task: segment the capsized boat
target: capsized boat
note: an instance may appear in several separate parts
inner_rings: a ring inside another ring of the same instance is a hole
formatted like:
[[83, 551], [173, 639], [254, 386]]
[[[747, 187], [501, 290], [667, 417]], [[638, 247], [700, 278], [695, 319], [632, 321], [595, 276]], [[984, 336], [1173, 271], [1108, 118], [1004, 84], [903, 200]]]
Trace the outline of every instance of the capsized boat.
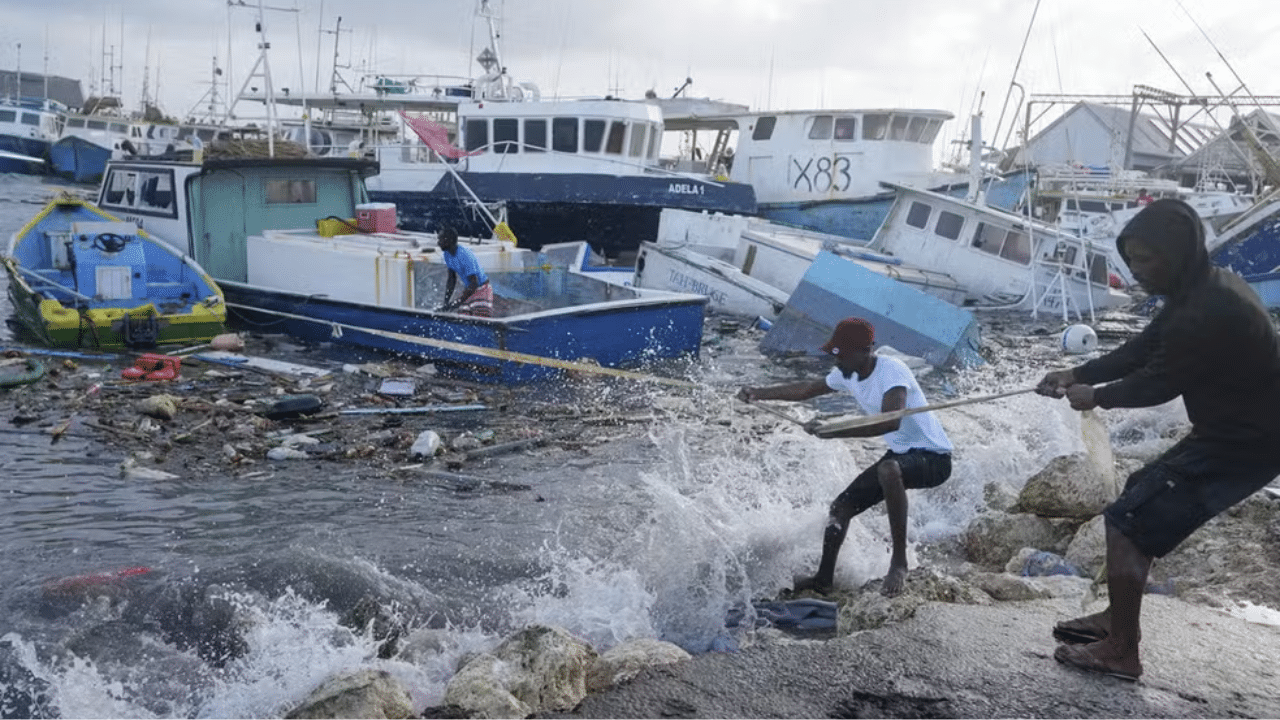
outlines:
[[2, 260], [9, 276], [8, 291], [17, 321], [44, 343], [56, 347], [89, 347], [103, 349], [144, 348], [160, 345], [201, 342], [223, 332], [227, 309], [221, 289], [193, 259], [150, 237], [131, 222], [124, 222], [81, 199], [62, 194], [51, 202], [11, 238]]

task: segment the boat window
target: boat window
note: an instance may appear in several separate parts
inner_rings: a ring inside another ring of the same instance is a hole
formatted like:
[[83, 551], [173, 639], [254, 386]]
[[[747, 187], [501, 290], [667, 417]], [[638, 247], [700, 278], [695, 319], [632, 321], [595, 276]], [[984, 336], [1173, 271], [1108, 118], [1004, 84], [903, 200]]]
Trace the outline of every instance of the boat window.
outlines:
[[104, 130], [107, 128], [107, 124], [105, 121], [95, 120], [86, 120], [85, 126], [89, 129], [100, 130]]
[[925, 128], [926, 122], [926, 118], [919, 116], [914, 116], [910, 118], [907, 130], [907, 140], [913, 142], [919, 142]]
[[935, 233], [940, 236], [955, 240], [959, 237], [964, 224], [964, 218], [957, 214], [947, 211], [941, 211], [935, 227]]
[[67, 126], [75, 128], [81, 128], [85, 127], [85, 120], [82, 118], [74, 118], [67, 121]]
[[577, 118], [554, 118], [552, 122], [553, 150], [557, 152], [578, 153], [578, 139], [579, 127]]
[[644, 156], [646, 133], [649, 124], [643, 123], [634, 123], [631, 127], [631, 134], [628, 153], [631, 157], [640, 157]]
[[316, 202], [316, 184], [314, 180], [290, 180], [266, 179], [265, 184], [266, 204], [303, 204]]
[[1083, 200], [1079, 202], [1080, 210], [1088, 212], [1104, 213], [1109, 211], [1108, 206], [1104, 201]]
[[0, 110], [0, 122], [14, 122], [16, 118], [16, 111], [10, 110]]
[[590, 152], [597, 153], [601, 151], [601, 146], [603, 141], [606, 124], [604, 120], [584, 120], [583, 135], [583, 152]]
[[808, 139], [823, 140], [831, 139], [832, 133], [833, 117], [829, 115], [819, 115], [812, 118], [808, 135]]
[[1074, 265], [1077, 253], [1077, 248], [1073, 245], [1068, 245], [1064, 243], [1059, 243], [1057, 252], [1061, 258], [1061, 263], [1067, 266]]
[[626, 131], [626, 122], [614, 120], [610, 124], [609, 131], [605, 151], [609, 154], [622, 155], [624, 148], [624, 143]]
[[889, 120], [889, 116], [885, 114], [869, 114], [863, 116], [863, 139], [870, 140], [883, 140], [887, 135]]
[[468, 119], [465, 124], [465, 149], [468, 151], [475, 151], [483, 148], [488, 145], [488, 119]]
[[910, 226], [922, 229], [927, 226], [931, 210], [931, 206], [917, 201], [913, 201], [908, 211], [906, 219], [906, 223]]
[[515, 119], [493, 119], [493, 130], [494, 152], [506, 154], [519, 152], [519, 121]]
[[[110, 131], [112, 132], [124, 134], [129, 134], [130, 127], [123, 123], [110, 123]], [[131, 134], [135, 137], [141, 137], [140, 128], [134, 127]]]
[[1025, 232], [1018, 230], [1009, 230], [1000, 253], [1001, 257], [1025, 265], [1029, 265], [1031, 258], [1031, 249], [1030, 238]]
[[171, 173], [164, 171], [151, 173], [141, 173], [142, 182], [138, 198], [138, 208], [163, 211], [173, 210], [175, 197]]
[[775, 127], [777, 118], [774, 116], [763, 116], [758, 118], [755, 125], [752, 130], [752, 139], [757, 141], [770, 140]]
[[933, 143], [942, 125], [943, 121], [939, 119], [929, 119], [927, 126], [919, 141], [928, 145]]
[[1106, 255], [1089, 253], [1089, 278], [1092, 283], [1109, 286], [1110, 276]]
[[1065, 209], [1074, 211], [1079, 209], [1075, 200], [1073, 199], [1067, 199], [1064, 204]]
[[39, 115], [32, 113], [22, 113], [21, 124], [26, 125], [35, 126], [39, 126]]
[[649, 134], [648, 145], [648, 157], [656, 162], [660, 149], [660, 139], [662, 134], [661, 126], [653, 126]]
[[835, 118], [834, 131], [834, 139], [844, 141], [851, 141], [856, 139], [856, 119], [852, 117]]
[[209, 142], [213, 140], [214, 135], [214, 131], [210, 129], [198, 129], [195, 134], [200, 139], [205, 142]]
[[975, 229], [972, 246], [985, 252], [995, 255], [1000, 254], [1007, 230], [1004, 228], [980, 222]]
[[893, 115], [890, 130], [890, 140], [902, 140], [906, 139], [906, 132], [910, 117], [905, 115]]
[[103, 202], [107, 204], [125, 204], [132, 205], [134, 198], [134, 190], [136, 182], [136, 176], [133, 172], [112, 171], [109, 177]]
[[524, 122], [524, 148], [525, 152], [544, 152], [547, 146], [547, 120], [543, 119], [526, 119]]

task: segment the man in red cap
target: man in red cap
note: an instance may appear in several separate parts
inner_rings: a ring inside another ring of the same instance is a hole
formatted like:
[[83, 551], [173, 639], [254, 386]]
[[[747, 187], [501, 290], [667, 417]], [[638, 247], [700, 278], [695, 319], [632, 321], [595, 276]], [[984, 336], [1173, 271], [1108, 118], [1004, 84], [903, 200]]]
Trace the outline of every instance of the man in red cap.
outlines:
[[[830, 506], [828, 522], [824, 532], [822, 556], [816, 576], [797, 582], [796, 591], [810, 589], [825, 593], [832, 588], [837, 557], [852, 518], [883, 500], [889, 517], [892, 551], [889, 570], [882, 583], [882, 593], [890, 597], [902, 592], [907, 573], [906, 545], [907, 489], [935, 488], [950, 477], [952, 444], [932, 411], [830, 434], [817, 434], [815, 422], [805, 426], [808, 432], [822, 438], [883, 436], [889, 450], [874, 464], [858, 475]], [[834, 392], [846, 392], [867, 414], [885, 413], [929, 404], [909, 368], [898, 358], [874, 355], [874, 327], [860, 317], [842, 320], [821, 350], [833, 356], [836, 366], [825, 378], [760, 388], [743, 387], [737, 397], [745, 401], [764, 400], [803, 401]]]

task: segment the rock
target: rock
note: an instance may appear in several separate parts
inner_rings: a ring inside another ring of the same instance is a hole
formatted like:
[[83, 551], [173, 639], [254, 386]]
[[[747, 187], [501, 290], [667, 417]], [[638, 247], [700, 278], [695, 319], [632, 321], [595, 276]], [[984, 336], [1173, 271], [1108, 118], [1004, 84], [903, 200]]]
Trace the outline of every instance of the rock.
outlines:
[[1073, 454], [1052, 459], [1048, 466], [1027, 481], [1010, 511], [1016, 513], [1033, 513], [1044, 517], [1071, 518], [1083, 521], [1098, 515], [1115, 497], [1114, 468], [1102, 473], [1086, 453]]
[[599, 656], [591, 646], [560, 628], [537, 624], [515, 633], [490, 653], [483, 654], [469, 661], [447, 685], [444, 698], [446, 704], [464, 707], [482, 717], [524, 717], [536, 712], [563, 711], [571, 709], [585, 698], [588, 670]]
[[1092, 578], [1098, 573], [1105, 563], [1106, 552], [1105, 519], [1103, 515], [1098, 515], [1079, 528], [1067, 548], [1065, 558], [1081, 569], [1084, 576]]
[[962, 604], [991, 604], [991, 597], [978, 588], [958, 578], [940, 573], [933, 569], [919, 568], [909, 572], [904, 590], [899, 596], [888, 598], [879, 593], [881, 581], [877, 580], [867, 583], [860, 593], [841, 603], [837, 619], [837, 635], [841, 636], [856, 632], [877, 628], [886, 624], [900, 622], [914, 616], [918, 608], [929, 602], [938, 602]]
[[308, 696], [299, 707], [284, 716], [284, 718], [409, 718], [414, 716], [414, 710], [410, 694], [399, 681], [383, 670], [364, 669], [330, 678]]
[[970, 578], [970, 582], [996, 600], [1006, 602], [1032, 600], [1052, 597], [1052, 593], [1047, 589], [1026, 578], [1014, 576], [1006, 573], [991, 573], [983, 572], [976, 574]]
[[1050, 519], [1027, 513], [1012, 514], [988, 511], [977, 516], [964, 531], [961, 540], [968, 559], [972, 562], [992, 569], [1003, 568], [1010, 558], [1023, 548], [1031, 547], [1059, 552], [1064, 551], [1075, 530], [1075, 524], [1059, 519]]
[[1005, 567], [1005, 572], [1023, 577], [1074, 576], [1081, 576], [1082, 572], [1078, 567], [1058, 554], [1033, 548], [1022, 548]]
[[137, 408], [140, 413], [158, 419], [167, 421], [173, 419], [177, 412], [177, 398], [166, 394], [160, 394], [143, 399], [138, 403]]
[[646, 668], [655, 666], [681, 662], [690, 659], [691, 655], [686, 651], [673, 643], [647, 638], [641, 638], [624, 642], [611, 648], [600, 656], [589, 668], [587, 679], [587, 688], [589, 692], [597, 692], [612, 686], [632, 679]]

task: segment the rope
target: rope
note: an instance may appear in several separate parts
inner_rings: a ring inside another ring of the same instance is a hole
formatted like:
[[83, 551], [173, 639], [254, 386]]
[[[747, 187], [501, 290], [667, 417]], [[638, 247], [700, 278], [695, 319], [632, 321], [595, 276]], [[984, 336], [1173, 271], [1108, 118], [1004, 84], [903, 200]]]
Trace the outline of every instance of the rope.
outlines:
[[515, 362], [540, 365], [562, 369], [600, 374], [629, 379], [655, 382], [676, 387], [691, 388], [696, 386], [692, 382], [635, 372], [540, 356], [406, 334], [370, 328], [234, 303], [227, 303], [229, 308], [265, 313], [285, 318], [327, 325], [334, 329], [347, 329], [409, 343]]

